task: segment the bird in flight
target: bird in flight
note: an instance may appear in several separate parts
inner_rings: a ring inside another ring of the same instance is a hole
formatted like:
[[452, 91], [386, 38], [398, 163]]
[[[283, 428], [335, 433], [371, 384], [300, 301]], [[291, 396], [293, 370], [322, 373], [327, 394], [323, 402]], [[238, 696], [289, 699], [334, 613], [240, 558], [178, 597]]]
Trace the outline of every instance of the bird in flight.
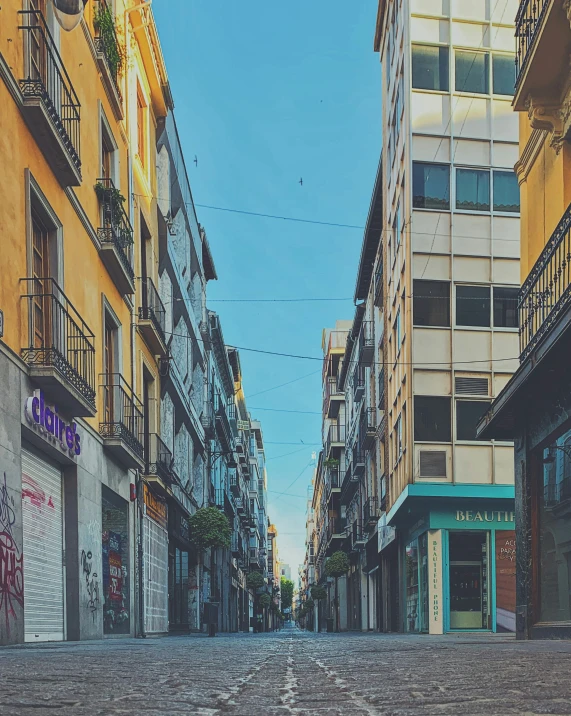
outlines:
[[198, 161], [197, 157], [195, 154], [194, 161], [196, 167], [198, 163]]
[[303, 178], [300, 178], [299, 183], [302, 187], [303, 185]]

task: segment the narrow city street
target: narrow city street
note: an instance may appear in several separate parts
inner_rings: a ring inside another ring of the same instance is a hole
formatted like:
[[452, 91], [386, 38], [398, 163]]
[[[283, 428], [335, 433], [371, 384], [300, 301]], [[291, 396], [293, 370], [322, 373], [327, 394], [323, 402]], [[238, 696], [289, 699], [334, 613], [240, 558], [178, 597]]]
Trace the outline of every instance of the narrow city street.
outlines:
[[0, 651], [0, 715], [13, 716], [53, 714], [71, 715], [192, 714], [197, 716], [234, 715], [315, 714], [319, 716], [381, 714], [408, 716], [419, 714], [457, 715], [571, 714], [571, 644], [566, 642], [517, 642], [511, 637], [469, 634], [443, 637], [366, 634], [309, 634], [291, 628], [275, 634], [173, 637], [142, 640], [117, 640], [8, 648]]

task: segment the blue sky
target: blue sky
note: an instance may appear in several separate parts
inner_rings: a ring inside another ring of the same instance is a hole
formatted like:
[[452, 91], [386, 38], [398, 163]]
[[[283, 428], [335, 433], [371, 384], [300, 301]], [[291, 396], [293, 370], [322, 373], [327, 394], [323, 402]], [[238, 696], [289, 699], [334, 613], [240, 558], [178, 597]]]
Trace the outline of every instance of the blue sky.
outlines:
[[[366, 218], [381, 146], [381, 85], [379, 57], [372, 51], [377, 0], [290, 0], [287, 4], [253, 0], [240, 3], [199, 0], [155, 0], [153, 6], [175, 102], [175, 113], [196, 203], [275, 215], [363, 226]], [[197, 207], [198, 216], [207, 233], [220, 280], [208, 284], [208, 307], [219, 312], [227, 344], [311, 356], [321, 356], [321, 331], [339, 318], [353, 318], [352, 299], [363, 231], [254, 217]], [[296, 570], [304, 555], [306, 492], [312, 477], [312, 452], [319, 450], [321, 420], [319, 414], [272, 412], [258, 409], [321, 411], [320, 362], [241, 352], [246, 397], [253, 417], [262, 421], [268, 461], [269, 512], [278, 529], [279, 556]], [[265, 303], [220, 302], [216, 300], [254, 299], [346, 298], [350, 300], [330, 302]], [[260, 395], [254, 394], [304, 376], [302, 380]]]

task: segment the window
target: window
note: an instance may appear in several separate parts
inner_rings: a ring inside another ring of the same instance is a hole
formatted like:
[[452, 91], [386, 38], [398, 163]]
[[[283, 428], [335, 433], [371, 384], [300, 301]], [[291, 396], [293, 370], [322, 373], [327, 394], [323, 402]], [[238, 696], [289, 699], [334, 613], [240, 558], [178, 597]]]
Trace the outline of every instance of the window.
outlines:
[[511, 55], [492, 54], [492, 68], [493, 94], [512, 96], [514, 93], [516, 75], [515, 70], [515, 57]]
[[456, 325], [461, 326], [475, 326], [490, 327], [491, 310], [490, 286], [472, 286], [460, 285], [456, 287]]
[[519, 324], [518, 319], [518, 288], [493, 287], [493, 309], [494, 327], [517, 328]]
[[395, 349], [395, 356], [399, 352], [402, 340], [401, 329], [401, 324], [400, 307], [396, 314], [395, 323], [395, 336], [396, 340]]
[[476, 441], [476, 429], [478, 424], [491, 405], [491, 401], [482, 401], [456, 400], [456, 436], [457, 440], [461, 440]]
[[446, 47], [442, 47], [418, 45], [412, 45], [412, 88], [419, 89], [441, 91], [449, 91], [449, 49]]
[[400, 199], [397, 205], [394, 225], [395, 239], [395, 253], [399, 246], [400, 246], [402, 229], [402, 217]]
[[138, 87], [137, 96], [137, 129], [138, 135], [137, 140], [138, 154], [141, 162], [144, 166], [146, 162], [146, 104], [140, 87]]
[[117, 328], [111, 321], [109, 316], [106, 316], [104, 326], [104, 368], [105, 378], [103, 395], [104, 399], [103, 403], [104, 422], [109, 424], [114, 422], [114, 387], [115, 382], [113, 374], [115, 374], [117, 341]]
[[519, 213], [520, 209], [520, 193], [516, 173], [511, 171], [493, 171], [493, 205], [494, 211]]
[[33, 344], [35, 348], [50, 347], [51, 305], [49, 295], [51, 288], [48, 281], [50, 274], [50, 261], [49, 230], [34, 211], [32, 217], [32, 261], [33, 291], [34, 295], [32, 314], [32, 328]]
[[400, 414], [395, 424], [395, 463], [399, 460], [403, 453], [402, 427], [402, 417]]
[[418, 326], [437, 326], [450, 327], [450, 282], [440, 281], [415, 280], [413, 283], [413, 308], [414, 324]]
[[444, 442], [451, 442], [451, 400], [449, 397], [431, 396], [415, 396], [414, 401], [414, 441]]
[[457, 50], [455, 56], [455, 91], [462, 92], [484, 94], [489, 94], [489, 53]]
[[490, 211], [490, 175], [489, 171], [476, 170], [470, 169], [458, 169], [456, 173], [456, 208], [461, 210], [474, 211]]
[[413, 204], [414, 208], [426, 209], [449, 210], [450, 206], [450, 167], [446, 165], [415, 162], [413, 165]]

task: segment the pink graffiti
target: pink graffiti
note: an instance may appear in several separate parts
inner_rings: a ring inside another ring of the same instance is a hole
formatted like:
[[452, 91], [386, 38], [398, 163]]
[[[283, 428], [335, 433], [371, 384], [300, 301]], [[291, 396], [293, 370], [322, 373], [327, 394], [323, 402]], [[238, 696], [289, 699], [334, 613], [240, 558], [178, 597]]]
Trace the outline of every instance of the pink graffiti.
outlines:
[[33, 505], [40, 508], [46, 501], [46, 496], [44, 492], [34, 479], [24, 473], [22, 476], [22, 499], [28, 498]]

